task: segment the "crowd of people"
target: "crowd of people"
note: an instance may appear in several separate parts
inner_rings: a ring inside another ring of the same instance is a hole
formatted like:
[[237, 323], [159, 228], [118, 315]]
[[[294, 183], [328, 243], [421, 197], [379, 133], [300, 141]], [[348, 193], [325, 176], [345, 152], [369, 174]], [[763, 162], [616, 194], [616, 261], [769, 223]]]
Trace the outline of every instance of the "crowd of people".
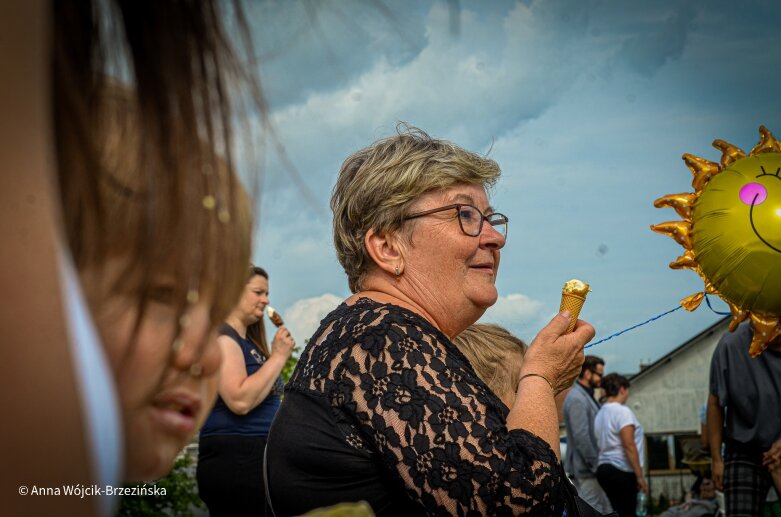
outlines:
[[[748, 322], [721, 336], [711, 359], [708, 401], [700, 417], [702, 452], [700, 456], [710, 460], [710, 467], [698, 474], [692, 489], [692, 499], [665, 511], [664, 516], [681, 515], [696, 517], [720, 515], [745, 517], [771, 515], [774, 507], [768, 500], [781, 489], [781, 414], [778, 410], [781, 399], [781, 337], [773, 341], [759, 358], [751, 358], [746, 351], [752, 340], [752, 330]], [[649, 493], [645, 464], [645, 444], [643, 426], [626, 403], [630, 394], [630, 381], [620, 374], [604, 375], [604, 360], [595, 356], [586, 356], [581, 373], [566, 397], [563, 410], [568, 442], [565, 466], [581, 496], [600, 512], [606, 513], [613, 509], [621, 517], [636, 515], [638, 492]], [[718, 490], [722, 493], [723, 506], [719, 508]]]
[[[605, 515], [614, 510], [619, 517], [636, 516], [638, 490], [647, 495], [649, 491], [644, 471], [645, 453], [645, 443], [643, 427], [626, 403], [629, 397], [629, 380], [618, 373], [604, 374], [605, 363], [602, 358], [595, 356], [586, 356], [580, 375], [564, 401], [563, 411], [568, 443], [565, 466], [581, 496], [598, 511]], [[597, 397], [596, 389], [601, 389], [601, 396]]]
[[[258, 112], [265, 113], [259, 84], [243, 66], [252, 45], [238, 53], [226, 33], [225, 16], [232, 14], [239, 32], [247, 30], [240, 3], [128, 1], [23, 2], [15, 18], [0, 16], [4, 37], [16, 45], [0, 47], [5, 65], [24, 70], [2, 86], [7, 114], [2, 123], [11, 172], [1, 177], [4, 288], [15, 307], [1, 314], [8, 354], [0, 372], [18, 391], [3, 390], [8, 425], [2, 447], [6, 485], [118, 484], [159, 478], [169, 471], [179, 451], [200, 431], [197, 486], [212, 515], [262, 514], [297, 515], [338, 504], [365, 501], [361, 511], [378, 515], [578, 515], [561, 461], [557, 397], [572, 386], [562, 408], [570, 441], [564, 463], [581, 497], [602, 514], [634, 515], [637, 491], [647, 493], [643, 427], [627, 404], [630, 382], [619, 374], [604, 375], [604, 361], [582, 352], [596, 331], [582, 319], [568, 332], [572, 315], [562, 310], [527, 345], [500, 327], [476, 323], [497, 300], [496, 282], [509, 219], [490, 204], [489, 194], [502, 175], [497, 162], [407, 126], [346, 158], [331, 197], [334, 245], [352, 295], [325, 318], [306, 345], [283, 395], [280, 374], [296, 343], [283, 325], [268, 345], [263, 313], [268, 302], [269, 274], [251, 266], [252, 199], [236, 175], [232, 124], [239, 99], [255, 99]], [[769, 487], [781, 480], [781, 338], [758, 359], [747, 359], [744, 346], [752, 331], [745, 326], [722, 340], [713, 359], [708, 418], [715, 487], [724, 489], [728, 515], [758, 515]], [[24, 498], [5, 492], [0, 501], [7, 514], [109, 515], [116, 509], [111, 498]], [[594, 398], [596, 387], [605, 392], [602, 404]]]

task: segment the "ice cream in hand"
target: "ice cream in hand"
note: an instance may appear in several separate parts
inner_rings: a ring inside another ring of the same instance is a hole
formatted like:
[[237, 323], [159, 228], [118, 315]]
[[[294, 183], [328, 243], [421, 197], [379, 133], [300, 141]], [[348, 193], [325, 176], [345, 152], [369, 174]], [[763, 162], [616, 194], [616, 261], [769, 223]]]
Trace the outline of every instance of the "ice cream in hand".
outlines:
[[567, 329], [567, 333], [571, 332], [576, 324], [579, 315], [586, 298], [588, 291], [590, 293], [589, 284], [576, 279], [565, 282], [562, 292], [560, 311], [568, 310], [571, 315], [571, 321]]
[[267, 306], [266, 309], [267, 314], [272, 323], [277, 327], [283, 326], [284, 322], [282, 318], [278, 312], [271, 306]]

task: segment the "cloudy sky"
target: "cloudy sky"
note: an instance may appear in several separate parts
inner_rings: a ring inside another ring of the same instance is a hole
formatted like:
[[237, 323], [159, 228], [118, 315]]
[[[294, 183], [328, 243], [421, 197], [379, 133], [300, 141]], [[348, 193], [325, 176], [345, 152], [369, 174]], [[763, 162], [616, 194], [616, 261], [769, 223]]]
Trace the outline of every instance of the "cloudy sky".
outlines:
[[[593, 289], [581, 316], [596, 326], [598, 340], [676, 307], [680, 298], [702, 290], [702, 283], [694, 272], [670, 270], [667, 265], [682, 252], [673, 240], [651, 232], [648, 225], [680, 218], [670, 209], [654, 209], [652, 201], [665, 194], [691, 191], [691, 174], [680, 159], [684, 152], [717, 161], [721, 154], [710, 146], [718, 137], [749, 151], [758, 141], [760, 123], [781, 136], [781, 60], [777, 24], [781, 17], [781, 4], [769, 1], [685, 1], [624, 2], [603, 0], [451, 1], [344, 0], [328, 1], [281, 0], [252, 2], [248, 10], [274, 127], [289, 163], [276, 152], [266, 152], [254, 260], [271, 274], [271, 303], [282, 312], [299, 341], [311, 335], [322, 317], [349, 294], [344, 273], [336, 261], [330, 236], [329, 196], [342, 160], [354, 151], [393, 133], [400, 120], [474, 151], [487, 152], [503, 167], [503, 177], [492, 196], [492, 205], [510, 217], [509, 234], [497, 283], [501, 299], [482, 319], [501, 323], [528, 341], [558, 309], [561, 285], [570, 277], [588, 281]], [[721, 318], [704, 305], [694, 313], [679, 311], [588, 350], [607, 359], [609, 371], [635, 372], [641, 362], [652, 362]]]

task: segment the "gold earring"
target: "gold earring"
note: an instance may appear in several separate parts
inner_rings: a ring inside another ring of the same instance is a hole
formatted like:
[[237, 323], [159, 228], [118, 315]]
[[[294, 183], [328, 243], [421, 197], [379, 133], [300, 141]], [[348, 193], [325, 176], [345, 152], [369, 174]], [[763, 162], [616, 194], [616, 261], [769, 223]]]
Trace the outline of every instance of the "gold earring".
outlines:
[[399, 266], [396, 266], [395, 269], [395, 276], [398, 277], [400, 276], [401, 272]]

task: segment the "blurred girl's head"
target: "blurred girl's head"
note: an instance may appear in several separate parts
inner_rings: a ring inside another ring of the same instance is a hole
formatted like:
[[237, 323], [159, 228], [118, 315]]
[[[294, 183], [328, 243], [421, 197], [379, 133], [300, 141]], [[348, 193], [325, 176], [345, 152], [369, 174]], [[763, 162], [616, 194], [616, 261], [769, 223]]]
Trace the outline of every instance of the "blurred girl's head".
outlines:
[[235, 175], [233, 113], [252, 109], [234, 104], [238, 98], [259, 107], [261, 116], [266, 116], [258, 85], [243, 70], [224, 25], [235, 19], [231, 35], [243, 36], [247, 62], [253, 61], [241, 2], [143, 2], [85, 0], [78, 2], [53, 2], [52, 91], [57, 169], [68, 243], [116, 379], [123, 412], [126, 447], [126, 479], [148, 479], [164, 475], [209, 408], [213, 397], [213, 375], [218, 369], [220, 357], [212, 336], [215, 327], [233, 308], [245, 282], [244, 271], [250, 252], [250, 204]]
[[[100, 225], [84, 223], [84, 232], [71, 232], [71, 245], [82, 284], [115, 377], [124, 420], [126, 463], [125, 478], [131, 480], [158, 478], [169, 471], [178, 452], [187, 444], [209, 411], [215, 395], [215, 376], [221, 358], [214, 339], [214, 330], [235, 304], [244, 282], [243, 270], [250, 253], [251, 218], [248, 197], [230, 169], [202, 143], [187, 160], [196, 173], [187, 179], [166, 174], [166, 161], [149, 155], [133, 90], [112, 86], [101, 99], [103, 116], [95, 129], [105, 136], [98, 137], [102, 175], [95, 180], [103, 221]], [[65, 203], [66, 221], [90, 221], [81, 204]], [[75, 187], [62, 189], [66, 195], [82, 193]], [[174, 193], [167, 187], [176, 184], [181, 188]]]

